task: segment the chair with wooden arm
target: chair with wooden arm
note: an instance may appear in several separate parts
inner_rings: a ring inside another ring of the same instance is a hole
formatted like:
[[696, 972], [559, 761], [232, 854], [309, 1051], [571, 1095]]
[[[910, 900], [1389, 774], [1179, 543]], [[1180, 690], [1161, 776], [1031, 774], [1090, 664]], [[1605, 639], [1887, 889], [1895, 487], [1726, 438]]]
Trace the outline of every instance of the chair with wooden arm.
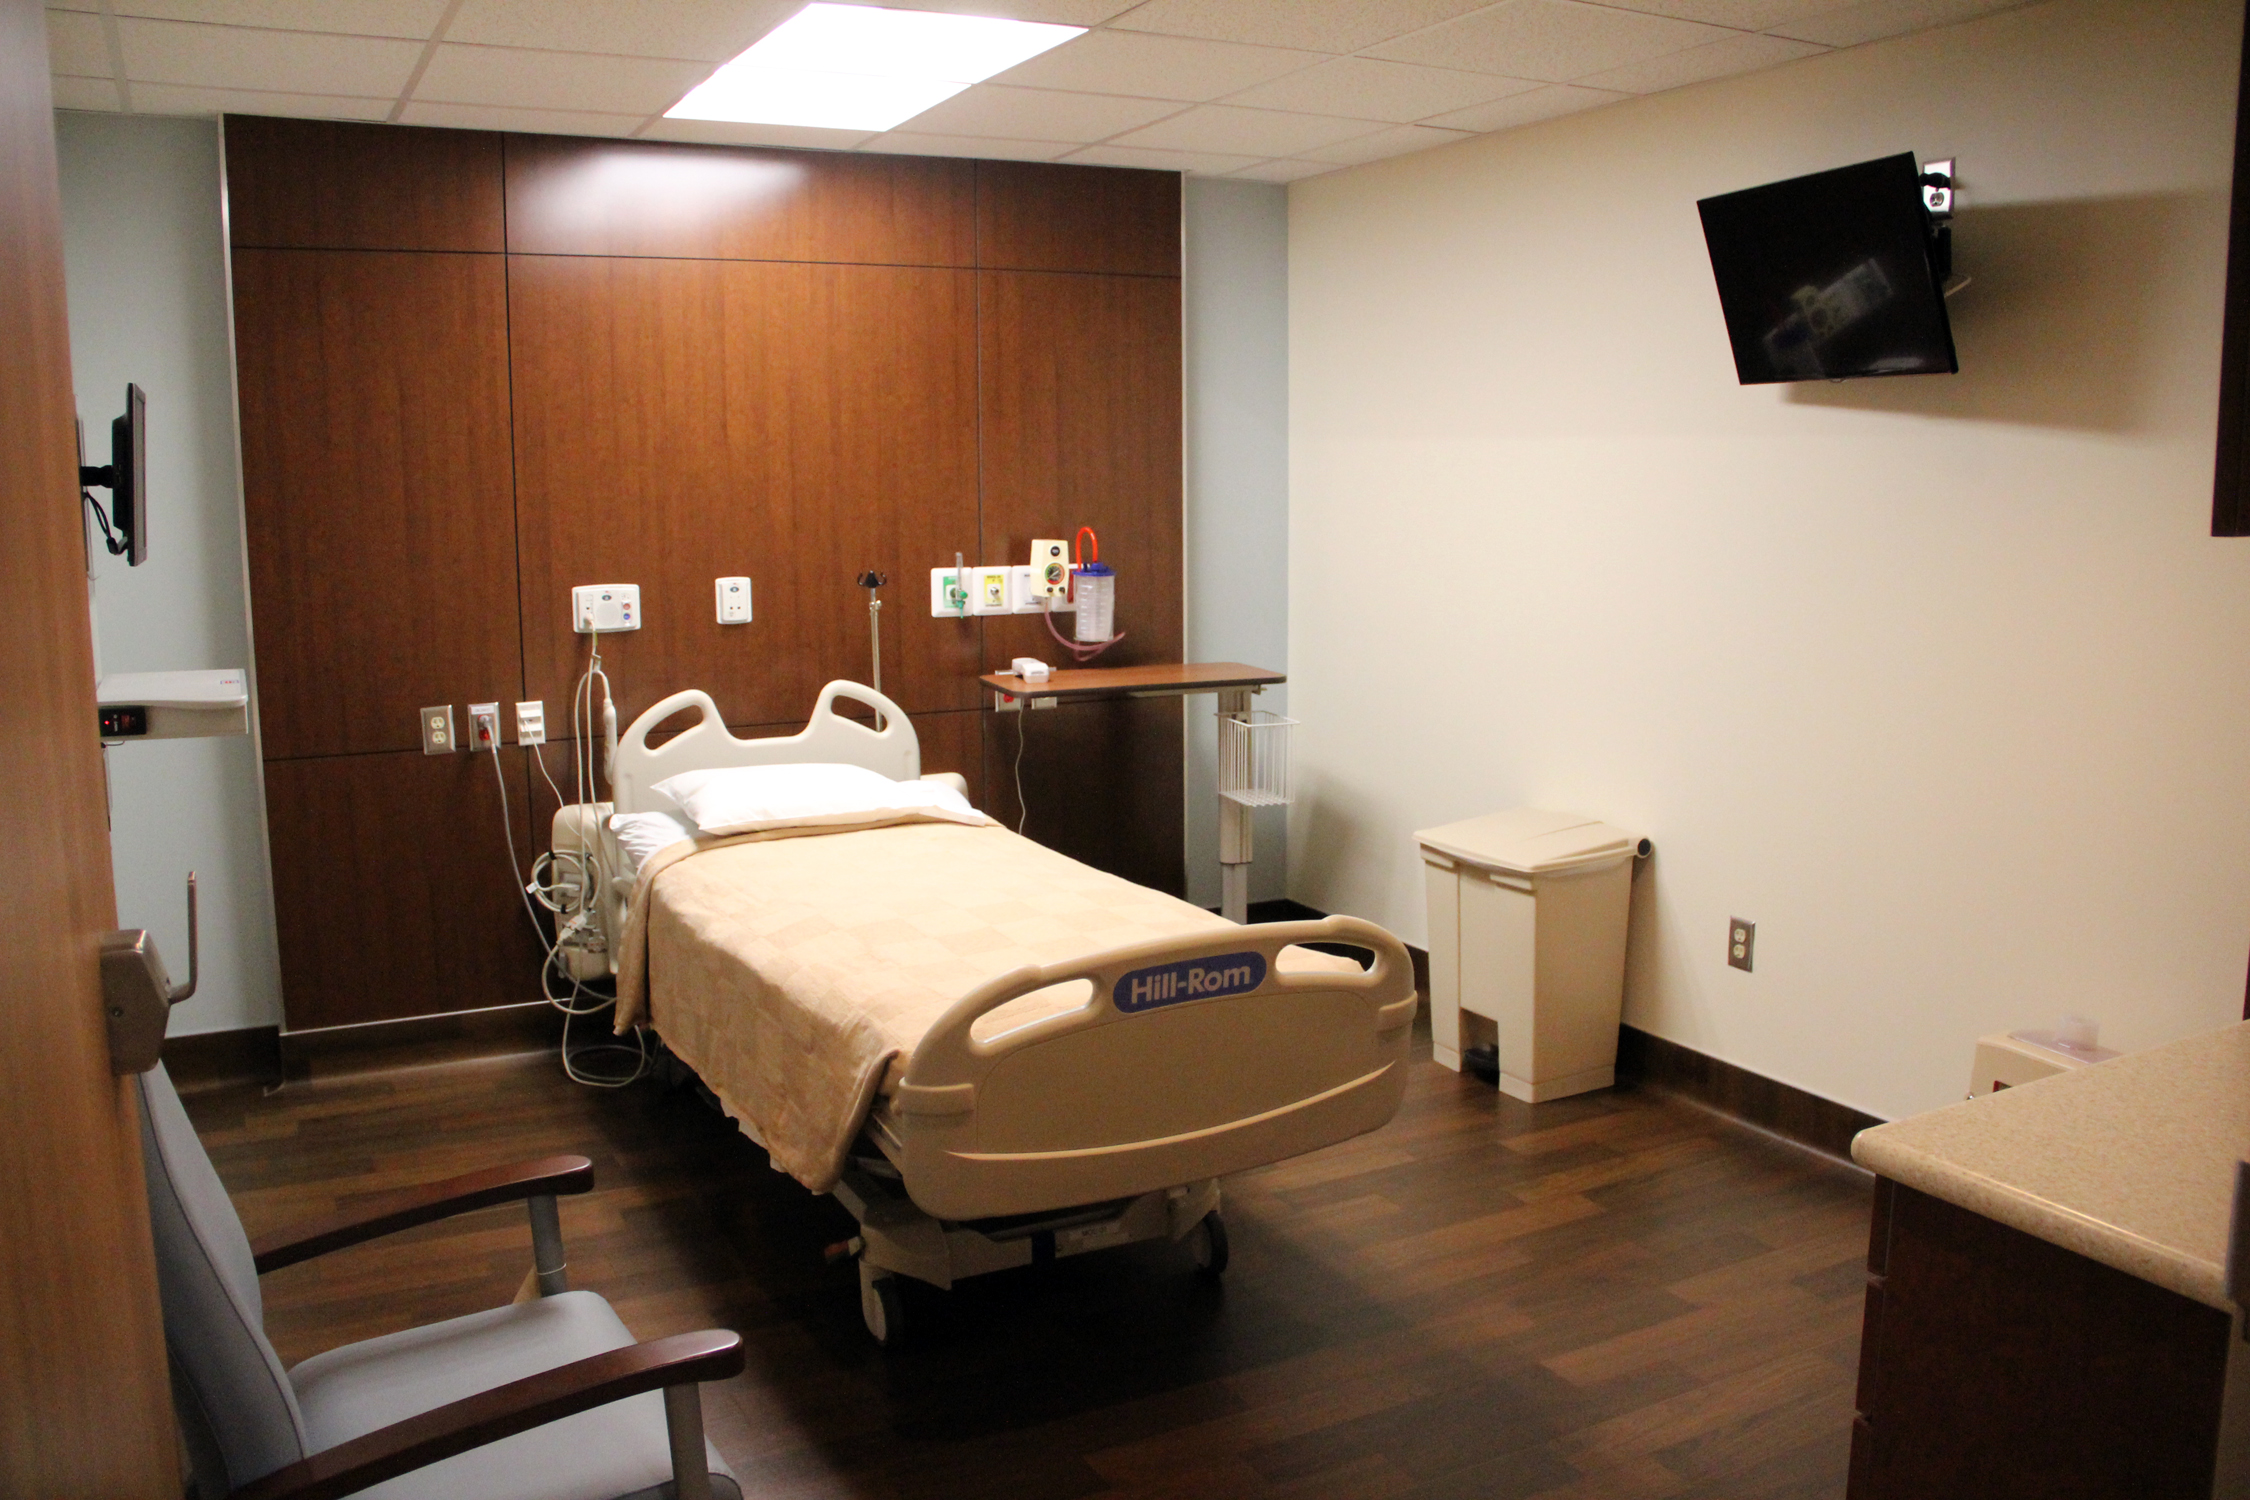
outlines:
[[[392, 1193], [253, 1248], [161, 1065], [140, 1076], [143, 1146], [174, 1395], [201, 1500], [319, 1500], [353, 1494], [457, 1500], [739, 1500], [741, 1488], [703, 1436], [698, 1384], [735, 1375], [745, 1367], [739, 1335], [721, 1329], [638, 1343], [601, 1296], [567, 1290], [557, 1198], [591, 1190], [592, 1164], [580, 1156], [551, 1157]], [[527, 1203], [535, 1251], [526, 1293], [510, 1305], [333, 1349], [285, 1370], [263, 1332], [260, 1273], [447, 1216], [515, 1200]]]

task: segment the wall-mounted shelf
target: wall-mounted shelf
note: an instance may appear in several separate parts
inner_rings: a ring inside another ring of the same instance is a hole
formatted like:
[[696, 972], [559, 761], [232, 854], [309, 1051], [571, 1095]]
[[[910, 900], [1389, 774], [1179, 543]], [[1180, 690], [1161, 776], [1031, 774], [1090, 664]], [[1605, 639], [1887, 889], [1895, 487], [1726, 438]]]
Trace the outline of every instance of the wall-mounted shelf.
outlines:
[[140, 739], [231, 736], [247, 733], [247, 675], [243, 669], [205, 670], [110, 674], [97, 683], [101, 738], [104, 744], [118, 744]]

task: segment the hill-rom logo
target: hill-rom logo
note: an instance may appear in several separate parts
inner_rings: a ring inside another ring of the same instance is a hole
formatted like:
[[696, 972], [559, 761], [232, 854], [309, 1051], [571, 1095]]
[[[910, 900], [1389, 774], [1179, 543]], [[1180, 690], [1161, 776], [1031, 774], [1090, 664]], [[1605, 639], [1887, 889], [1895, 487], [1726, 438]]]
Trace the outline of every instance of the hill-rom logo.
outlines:
[[1134, 971], [1119, 978], [1112, 993], [1115, 1009], [1128, 1013], [1138, 1013], [1173, 1004], [1247, 993], [1259, 988], [1267, 974], [1267, 961], [1261, 953], [1242, 952], [1188, 960]]

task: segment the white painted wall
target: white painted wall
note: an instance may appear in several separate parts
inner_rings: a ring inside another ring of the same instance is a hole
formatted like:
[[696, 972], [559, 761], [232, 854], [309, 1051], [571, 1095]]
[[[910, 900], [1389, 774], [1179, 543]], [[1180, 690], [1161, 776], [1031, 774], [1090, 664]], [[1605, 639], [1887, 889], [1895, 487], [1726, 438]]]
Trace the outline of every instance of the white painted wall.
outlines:
[[[1417, 943], [1427, 934], [1413, 829], [1521, 803], [1586, 812], [1648, 833], [1658, 849], [1636, 888], [1626, 1019], [1661, 1036], [1868, 1111], [1893, 1117], [1960, 1097], [1975, 1036], [2084, 1010], [2114, 1045], [2138, 1049], [2239, 1017], [2250, 941], [2250, 543], [2207, 536], [2240, 0], [2063, 0], [1303, 182], [1290, 190], [1290, 658], [1307, 799], [1291, 819], [1291, 895], [1386, 922]], [[1960, 158], [1958, 375], [1781, 388], [1737, 386], [1694, 206], [1699, 197], [1903, 150]], [[1759, 923], [1755, 974], [1723, 966], [1729, 914]]]
[[[1236, 660], [1284, 671], [1288, 663], [1288, 199], [1283, 187], [1264, 183], [1190, 178], [1185, 183], [1184, 364], [1186, 655], [1192, 661]], [[1214, 696], [1187, 698], [1186, 850], [1189, 899], [1214, 908], [1219, 902]], [[1285, 894], [1287, 822], [1277, 808], [1255, 814], [1251, 899], [1260, 901]], [[1259, 695], [1256, 707], [1286, 714], [1289, 690], [1285, 686]]]
[[[121, 410], [128, 380], [148, 393], [149, 560], [137, 570], [97, 550], [93, 594], [99, 666], [105, 672], [249, 666], [250, 655], [216, 121], [60, 112], [57, 129], [73, 371], [91, 462], [107, 461], [109, 420]], [[171, 1019], [173, 1035], [280, 1023], [280, 985], [258, 759], [252, 737], [152, 742], [107, 750], [112, 846], [120, 921], [152, 930], [176, 980], [187, 972], [184, 875], [199, 872], [202, 985]]]

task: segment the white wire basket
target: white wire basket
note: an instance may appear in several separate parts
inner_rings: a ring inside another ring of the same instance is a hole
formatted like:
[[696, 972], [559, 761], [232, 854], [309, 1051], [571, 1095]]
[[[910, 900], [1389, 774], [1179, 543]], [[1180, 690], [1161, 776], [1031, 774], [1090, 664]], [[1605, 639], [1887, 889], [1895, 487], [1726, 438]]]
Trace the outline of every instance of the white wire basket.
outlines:
[[1248, 718], [1221, 717], [1218, 787], [1222, 797], [1247, 807], [1285, 806], [1291, 802], [1291, 732], [1298, 721], [1263, 711], [1252, 711]]

